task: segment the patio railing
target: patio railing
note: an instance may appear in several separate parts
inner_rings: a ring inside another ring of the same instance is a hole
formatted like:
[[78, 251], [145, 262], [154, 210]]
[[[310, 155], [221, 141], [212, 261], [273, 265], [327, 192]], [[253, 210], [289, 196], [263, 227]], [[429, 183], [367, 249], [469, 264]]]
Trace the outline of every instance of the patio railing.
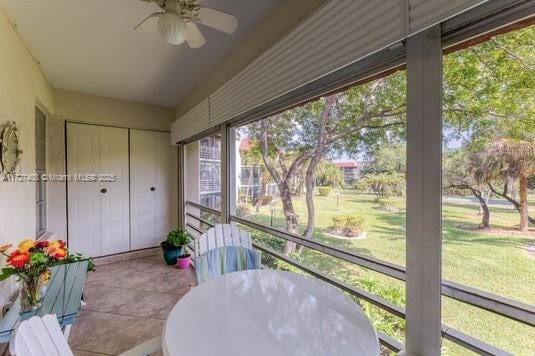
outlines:
[[[311, 249], [374, 271], [405, 282], [405, 268], [373, 257], [343, 248], [326, 244], [321, 241], [306, 239], [299, 235], [290, 233], [237, 217], [232, 215], [231, 221], [285, 240], [290, 241]], [[530, 305], [450, 281], [442, 280], [442, 295], [531, 326], [535, 326], [535, 307]], [[308, 266], [267, 246], [253, 242], [254, 247], [273, 257], [281, 260], [346, 292], [370, 303], [398, 317], [405, 319], [405, 309], [380, 297]], [[485, 342], [446, 325], [442, 325], [442, 333], [443, 337], [459, 345], [482, 355], [509, 355], [509, 353]], [[187, 221], [186, 225], [189, 229], [197, 234], [202, 234], [207, 228], [212, 227], [213, 223], [190, 212], [186, 212], [186, 216], [196, 221], [196, 224]], [[378, 332], [381, 344], [391, 350], [398, 352], [404, 348], [403, 344], [386, 334]], [[220, 217], [220, 212], [199, 205], [188, 201], [185, 205]]]
[[219, 179], [216, 180], [212, 179], [203, 180], [205, 179], [201, 180], [200, 179], [199, 186], [200, 192], [201, 194], [205, 193], [218, 192], [221, 190], [221, 184]]
[[200, 159], [204, 159], [215, 160], [219, 161], [221, 156], [220, 148], [216, 148], [208, 147], [201, 146], [200, 151]]

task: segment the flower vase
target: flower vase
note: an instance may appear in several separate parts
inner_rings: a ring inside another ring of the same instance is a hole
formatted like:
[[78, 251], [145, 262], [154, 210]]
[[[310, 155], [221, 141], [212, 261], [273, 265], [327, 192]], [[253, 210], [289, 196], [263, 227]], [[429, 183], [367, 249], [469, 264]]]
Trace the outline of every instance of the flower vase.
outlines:
[[25, 278], [21, 280], [20, 294], [21, 312], [22, 313], [33, 311], [41, 307], [43, 292], [44, 282], [42, 278], [38, 277], [33, 277], [29, 278]]

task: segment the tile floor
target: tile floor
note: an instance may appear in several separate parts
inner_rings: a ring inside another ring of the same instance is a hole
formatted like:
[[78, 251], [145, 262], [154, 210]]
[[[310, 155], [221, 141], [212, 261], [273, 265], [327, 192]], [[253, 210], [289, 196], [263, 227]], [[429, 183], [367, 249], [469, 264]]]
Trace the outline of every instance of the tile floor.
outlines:
[[143, 342], [161, 334], [163, 325], [168, 314], [179, 299], [188, 292], [195, 279], [193, 270], [180, 270], [173, 266], [166, 266], [160, 253], [156, 255], [101, 265], [97, 265], [97, 271], [89, 273], [84, 293], [84, 300], [87, 304], [72, 327], [69, 343], [76, 356], [117, 355]]

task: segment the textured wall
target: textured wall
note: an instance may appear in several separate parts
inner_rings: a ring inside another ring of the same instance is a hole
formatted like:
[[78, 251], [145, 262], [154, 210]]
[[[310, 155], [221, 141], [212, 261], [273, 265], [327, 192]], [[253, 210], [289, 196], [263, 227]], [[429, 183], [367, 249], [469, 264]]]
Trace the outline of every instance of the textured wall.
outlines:
[[[22, 160], [17, 171], [21, 173], [34, 173], [35, 169], [35, 106], [39, 103], [45, 111], [53, 112], [53, 90], [29, 52], [15, 31], [4, 13], [0, 9], [0, 125], [4, 125], [9, 120], [15, 120], [18, 124], [20, 136], [20, 144], [23, 151]], [[35, 184], [29, 183], [20, 183], [0, 182], [0, 242], [16, 242], [26, 236], [33, 236], [35, 232]]]
[[[44, 111], [53, 112], [53, 91], [47, 80], [12, 26], [4, 12], [0, 8], [0, 126], [3, 127], [8, 120], [17, 122], [20, 135], [20, 146], [23, 151], [22, 160], [17, 171], [21, 173], [33, 173], [35, 169], [35, 106], [39, 104]], [[17, 243], [25, 237], [33, 237], [35, 233], [35, 183], [20, 183], [0, 182], [0, 243]], [[7, 297], [12, 295], [15, 287], [13, 283], [8, 282], [0, 284], [0, 307], [4, 304]]]
[[[65, 120], [149, 129], [169, 130], [175, 115], [175, 109], [85, 94], [52, 88], [47, 79], [2, 10], [0, 8], [0, 128], [9, 120], [16, 120], [20, 131], [20, 144], [23, 151], [22, 160], [17, 173], [35, 173], [35, 105], [39, 106], [47, 115], [47, 173], [65, 174], [65, 155], [64, 124]], [[0, 243], [17, 243], [24, 238], [33, 238], [35, 233], [35, 183], [22, 183], [0, 182]], [[59, 236], [66, 236], [66, 202], [65, 183], [49, 182], [47, 186], [47, 215], [48, 230]], [[10, 281], [0, 283], [0, 308], [5, 304], [6, 298], [12, 297], [16, 286]], [[0, 258], [0, 266], [4, 265], [4, 261]]]

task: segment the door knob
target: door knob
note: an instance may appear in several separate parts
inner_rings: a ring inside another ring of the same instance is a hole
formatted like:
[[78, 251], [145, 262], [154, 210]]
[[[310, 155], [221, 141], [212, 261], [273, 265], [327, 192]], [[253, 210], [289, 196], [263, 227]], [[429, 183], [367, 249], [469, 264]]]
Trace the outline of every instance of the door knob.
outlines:
[[102, 190], [101, 188], [101, 193], [106, 193], [107, 191], [107, 189], [103, 188]]
[[155, 191], [155, 187], [151, 187], [150, 189], [151, 191]]

